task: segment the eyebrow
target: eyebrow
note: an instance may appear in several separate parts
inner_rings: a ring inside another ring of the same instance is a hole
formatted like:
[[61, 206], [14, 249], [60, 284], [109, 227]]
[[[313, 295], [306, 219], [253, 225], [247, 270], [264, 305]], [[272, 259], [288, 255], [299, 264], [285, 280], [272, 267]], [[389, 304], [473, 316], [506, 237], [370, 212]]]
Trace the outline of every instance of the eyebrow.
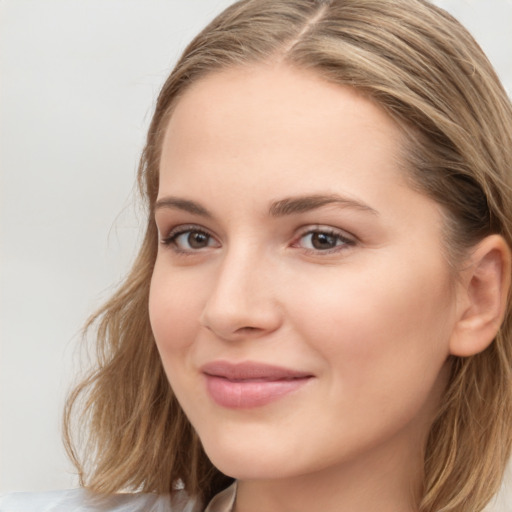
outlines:
[[[371, 213], [378, 216], [378, 212], [369, 206], [354, 199], [340, 196], [336, 194], [330, 194], [326, 195], [312, 195], [286, 198], [272, 202], [268, 213], [273, 217], [279, 217], [302, 213], [316, 209], [328, 205], [335, 204], [346, 208], [350, 208]], [[164, 209], [178, 209], [193, 214], [213, 219], [213, 215], [204, 207], [195, 201], [169, 196], [158, 200], [155, 204], [155, 210]]]
[[172, 197], [164, 197], [164, 198], [157, 200], [155, 204], [155, 210], [164, 209], [176, 209], [185, 211], [189, 213], [209, 218], [213, 217], [211, 213], [204, 207], [198, 203], [190, 200], [180, 198]]
[[329, 194], [327, 195], [312, 195], [287, 198], [274, 202], [269, 209], [270, 214], [274, 217], [278, 217], [306, 212], [328, 205], [335, 204], [346, 208], [350, 208], [368, 212], [378, 216], [378, 212], [369, 206], [354, 199], [340, 196], [336, 194]]

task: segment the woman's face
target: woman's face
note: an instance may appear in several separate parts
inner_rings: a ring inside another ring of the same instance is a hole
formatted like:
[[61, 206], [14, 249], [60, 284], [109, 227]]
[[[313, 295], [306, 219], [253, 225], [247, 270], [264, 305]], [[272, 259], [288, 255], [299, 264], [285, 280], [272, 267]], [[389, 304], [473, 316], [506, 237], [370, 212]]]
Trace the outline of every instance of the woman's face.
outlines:
[[418, 456], [445, 382], [445, 362], [455, 321], [454, 288], [442, 246], [442, 215], [436, 203], [408, 187], [400, 168], [400, 132], [394, 122], [378, 107], [353, 90], [329, 83], [309, 73], [279, 65], [263, 65], [215, 73], [194, 84], [180, 99], [168, 125], [163, 145], [156, 219], [161, 240], [151, 285], [150, 314], [155, 338], [170, 384], [214, 464], [226, 474], [243, 479], [279, 478], [343, 470], [364, 460], [367, 468], [395, 466]]

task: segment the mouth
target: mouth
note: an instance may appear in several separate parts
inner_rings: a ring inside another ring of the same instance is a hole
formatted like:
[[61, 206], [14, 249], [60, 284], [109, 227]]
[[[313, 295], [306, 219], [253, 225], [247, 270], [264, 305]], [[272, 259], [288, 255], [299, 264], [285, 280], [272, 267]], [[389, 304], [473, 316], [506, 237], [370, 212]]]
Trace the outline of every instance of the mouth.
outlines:
[[208, 393], [215, 403], [223, 407], [235, 409], [245, 409], [264, 406], [300, 389], [314, 377], [311, 373], [296, 370], [282, 367], [254, 362], [232, 363], [225, 361], [217, 361], [204, 365], [201, 369], [206, 381], [206, 386]]

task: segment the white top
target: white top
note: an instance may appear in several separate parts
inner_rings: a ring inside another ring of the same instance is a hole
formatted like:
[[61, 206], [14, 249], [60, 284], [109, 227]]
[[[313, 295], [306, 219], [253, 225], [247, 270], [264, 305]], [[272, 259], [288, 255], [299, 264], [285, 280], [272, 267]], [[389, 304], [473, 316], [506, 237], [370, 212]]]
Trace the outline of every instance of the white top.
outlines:
[[[0, 512], [202, 512], [202, 507], [193, 499], [189, 499], [184, 492], [180, 491], [171, 500], [168, 495], [161, 495], [146, 493], [107, 495], [99, 495], [85, 489], [74, 489], [70, 490], [35, 493], [13, 493], [0, 496]], [[203, 512], [232, 512], [236, 494], [236, 482], [214, 497], [207, 507]]]

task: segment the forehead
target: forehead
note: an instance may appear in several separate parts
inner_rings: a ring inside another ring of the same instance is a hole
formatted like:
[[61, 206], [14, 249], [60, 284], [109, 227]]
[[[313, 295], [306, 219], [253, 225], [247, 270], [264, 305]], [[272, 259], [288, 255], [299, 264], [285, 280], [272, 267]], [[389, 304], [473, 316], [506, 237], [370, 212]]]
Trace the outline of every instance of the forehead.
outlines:
[[[354, 89], [331, 83], [311, 72], [277, 64], [268, 64], [229, 69], [209, 75], [193, 84], [178, 101], [170, 118], [163, 141], [162, 165], [163, 171], [170, 156], [175, 163], [186, 155], [188, 164], [193, 160], [200, 161], [207, 151], [211, 164], [216, 156], [235, 159], [249, 155], [255, 158], [263, 153], [275, 157], [281, 156], [292, 165], [294, 152], [310, 164], [337, 151], [338, 153], [359, 150], [361, 158], [375, 156], [376, 149], [386, 154], [388, 160], [396, 160], [400, 152], [401, 129], [381, 108]], [[200, 142], [202, 151], [192, 151]]]

